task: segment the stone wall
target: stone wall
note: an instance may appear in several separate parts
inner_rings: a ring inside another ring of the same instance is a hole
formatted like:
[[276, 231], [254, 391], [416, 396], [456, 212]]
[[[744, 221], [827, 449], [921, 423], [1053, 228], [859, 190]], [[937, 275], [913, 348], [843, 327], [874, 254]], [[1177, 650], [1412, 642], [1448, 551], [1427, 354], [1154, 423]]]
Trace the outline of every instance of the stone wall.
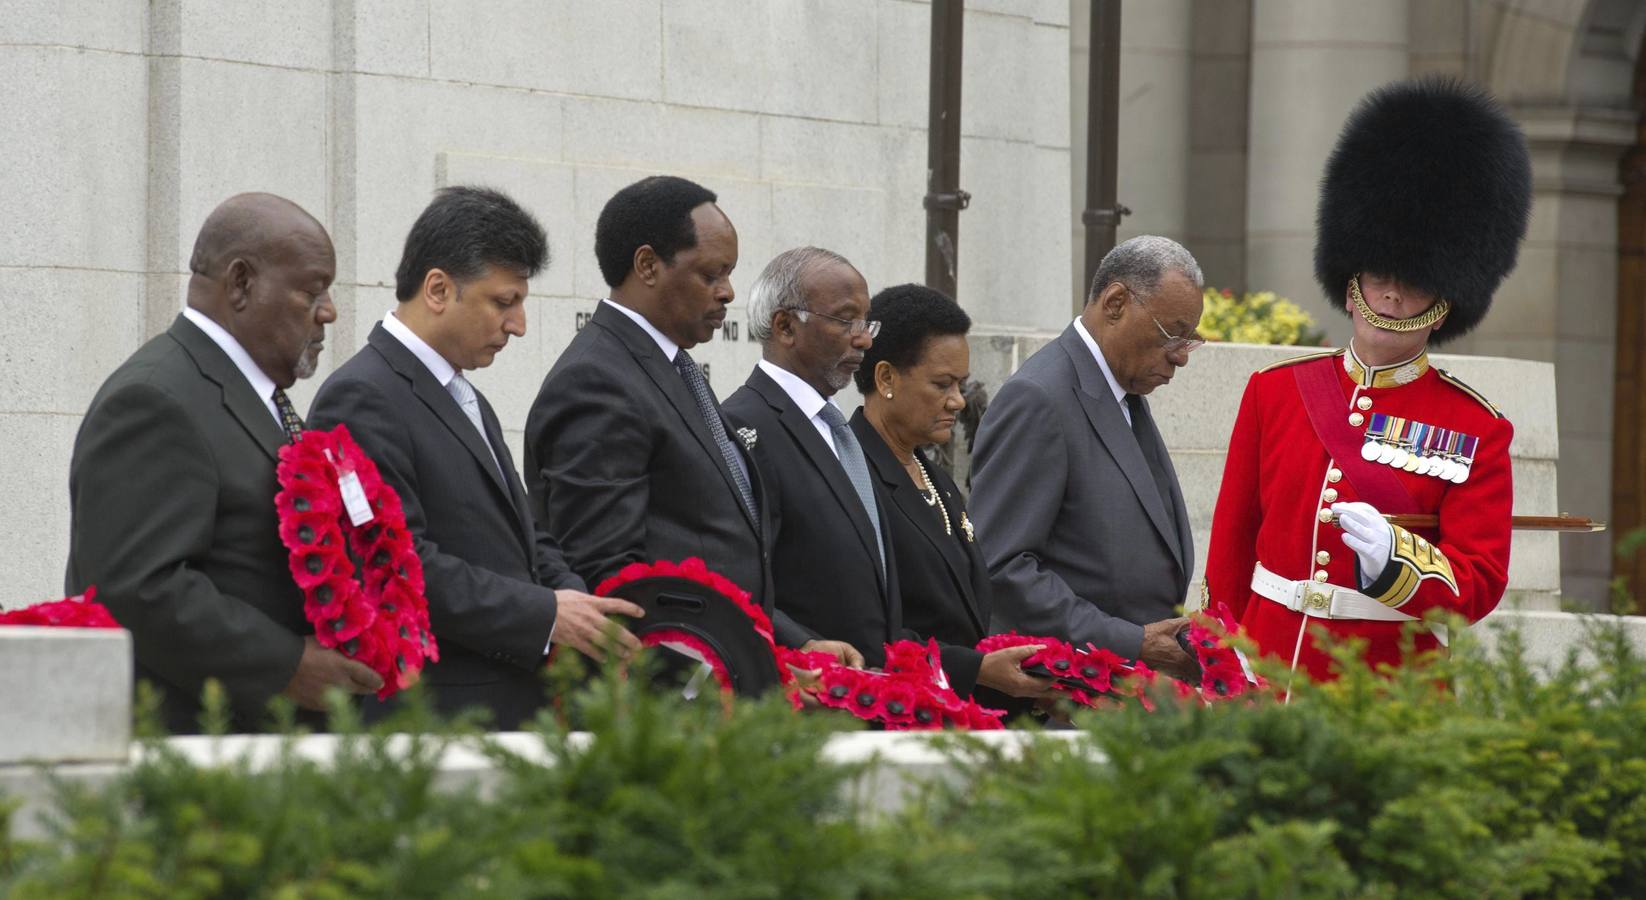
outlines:
[[[30, 0], [9, 5], [0, 27], [0, 118], [12, 133], [0, 186], [11, 207], [0, 232], [0, 285], [9, 315], [0, 318], [0, 532], [0, 607], [60, 595], [69, 528], [66, 487], [69, 455], [80, 416], [105, 375], [179, 312], [194, 234], [211, 207], [234, 192], [265, 189], [294, 199], [326, 224], [338, 249], [338, 314], [318, 376], [292, 392], [302, 410], [327, 372], [359, 347], [392, 301], [392, 278], [406, 230], [436, 187], [478, 181], [512, 192], [546, 223], [554, 261], [531, 285], [528, 334], [476, 377], [515, 442], [541, 379], [604, 289], [592, 253], [593, 224], [604, 201], [623, 184], [660, 171], [690, 176], [717, 191], [740, 236], [741, 261], [733, 280], [741, 295], [776, 251], [807, 243], [831, 247], [857, 262], [873, 288], [922, 278], [930, 5], [916, 0], [625, 0], [596, 4], [542, 0], [294, 0], [235, 4], [232, 10], [201, 0], [64, 4]], [[961, 219], [959, 293], [981, 324], [1056, 328], [1068, 307], [1068, 2], [973, 0], [966, 14], [962, 184], [975, 198]], [[742, 321], [740, 297], [723, 335], [698, 354], [722, 396], [739, 384], [759, 354]]]

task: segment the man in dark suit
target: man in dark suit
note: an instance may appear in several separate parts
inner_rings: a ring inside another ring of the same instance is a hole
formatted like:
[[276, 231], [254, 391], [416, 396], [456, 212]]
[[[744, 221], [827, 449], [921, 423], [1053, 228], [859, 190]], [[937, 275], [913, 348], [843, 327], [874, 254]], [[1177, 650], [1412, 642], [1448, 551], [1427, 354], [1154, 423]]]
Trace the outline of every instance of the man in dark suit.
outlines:
[[511, 730], [530, 717], [545, 699], [540, 670], [551, 643], [568, 646], [599, 661], [610, 648], [626, 653], [639, 645], [631, 634], [606, 620], [606, 614], [641, 615], [641, 609], [624, 601], [590, 596], [552, 542], [540, 539], [495, 412], [462, 373], [488, 366], [511, 338], [524, 335], [527, 280], [546, 264], [547, 242], [539, 224], [507, 196], [483, 188], [453, 187], [441, 190], [411, 228], [396, 276], [398, 304], [371, 333], [366, 346], [327, 379], [315, 399], [310, 419], [315, 428], [344, 423], [402, 499], [409, 528], [424, 566], [432, 629], [440, 642], [441, 660], [425, 672], [437, 709], [448, 714], [470, 706], [489, 709], [494, 727]]
[[831, 397], [850, 382], [878, 327], [866, 319], [870, 301], [865, 280], [847, 260], [830, 251], [808, 247], [785, 251], [770, 262], [755, 282], [750, 308], [750, 330], [763, 344], [763, 357], [746, 382], [725, 403], [727, 416], [752, 432], [753, 454], [768, 490], [767, 514], [773, 518], [772, 566], [779, 640], [793, 647], [819, 640], [841, 643], [872, 666], [884, 663], [884, 643], [903, 637], [895, 560], [888, 547], [887, 501], [876, 488], [860, 443]]
[[606, 203], [596, 226], [595, 251], [610, 292], [547, 375], [527, 419], [525, 438], [526, 472], [532, 508], [540, 524], [559, 542], [573, 570], [593, 586], [630, 563], [699, 557], [764, 603], [771, 597], [759, 478], [689, 350], [713, 338], [734, 295], [729, 277], [738, 259], [737, 233], [710, 191], [686, 179], [655, 175], [623, 188]]
[[322, 225], [292, 202], [267, 194], [242, 194], [221, 203], [203, 223], [191, 256], [186, 309], [166, 332], [147, 342], [109, 377], [91, 403], [76, 439], [70, 470], [71, 534], [65, 582], [70, 595], [96, 585], [98, 598], [133, 635], [137, 676], [158, 687], [164, 724], [175, 733], [197, 729], [202, 688], [209, 678], [222, 684], [236, 731], [260, 730], [268, 700], [282, 693], [306, 710], [321, 710], [328, 687], [366, 694], [382, 686], [373, 670], [317, 643], [302, 613], [303, 597], [289, 573], [287, 552], [279, 540], [275, 508], [277, 451], [302, 428], [284, 390], [314, 373], [326, 326], [337, 317], [328, 291], [336, 270], [332, 244]]
[[972, 511], [995, 589], [996, 630], [1057, 637], [1080, 646], [1090, 642], [1174, 675], [1193, 675], [1194, 665], [1175, 639], [1188, 620], [1173, 617], [1186, 596], [1194, 561], [1190, 525], [1177, 478], [1143, 396], [1166, 383], [1203, 341], [1194, 335], [1202, 312], [1201, 269], [1186, 249], [1166, 238], [1145, 235], [1119, 244], [1101, 262], [1082, 314], [1053, 342], [1037, 352], [1001, 386], [982, 420], [974, 452]]

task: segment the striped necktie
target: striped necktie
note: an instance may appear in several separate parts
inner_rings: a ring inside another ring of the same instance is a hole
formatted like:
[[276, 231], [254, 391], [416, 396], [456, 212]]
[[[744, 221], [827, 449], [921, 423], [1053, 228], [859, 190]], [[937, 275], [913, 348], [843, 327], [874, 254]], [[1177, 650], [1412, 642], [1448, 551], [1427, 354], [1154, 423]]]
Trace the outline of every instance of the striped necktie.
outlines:
[[760, 520], [759, 515], [743, 460], [729, 439], [712, 395], [701, 369], [683, 348], [676, 355], [674, 364], [687, 386], [709, 431], [728, 467], [744, 504], [754, 522], [758, 524]]

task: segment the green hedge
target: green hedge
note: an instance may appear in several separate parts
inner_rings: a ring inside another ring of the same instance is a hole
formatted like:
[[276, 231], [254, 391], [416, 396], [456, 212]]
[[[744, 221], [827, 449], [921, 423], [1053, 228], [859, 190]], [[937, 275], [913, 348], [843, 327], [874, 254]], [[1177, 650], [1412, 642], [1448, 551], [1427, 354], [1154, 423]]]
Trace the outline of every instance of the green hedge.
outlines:
[[[1131, 707], [1076, 716], [1089, 740], [1037, 737], [1016, 757], [958, 735], [941, 738], [964, 776], [929, 787], [893, 814], [873, 813], [862, 796], [873, 789], [863, 768], [825, 762], [821, 747], [844, 722], [830, 715], [795, 715], [780, 698], [735, 706], [679, 703], [615, 678], [599, 679], [541, 722], [547, 767], [493, 751], [502, 764], [498, 783], [483, 796], [437, 789], [434, 760], [464, 726], [435, 726], [420, 712], [398, 724], [420, 732], [409, 754], [390, 753], [381, 734], [362, 733], [345, 712], [337, 726], [353, 733], [328, 771], [289, 755], [271, 770], [197, 769], [156, 743], [153, 758], [108, 789], [64, 789], [57, 835], [28, 844], [0, 833], [0, 896], [20, 898], [703, 897], [1395, 897], [1646, 896], [1646, 668], [1618, 630], [1591, 635], [1592, 662], [1532, 673], [1511, 637], [1492, 661], [1463, 646], [1453, 658], [1387, 678], [1358, 673], [1329, 686], [1302, 686], [1290, 701], [1184, 706], [1165, 696], [1154, 714]], [[587, 744], [566, 738], [572, 723], [591, 733]]]

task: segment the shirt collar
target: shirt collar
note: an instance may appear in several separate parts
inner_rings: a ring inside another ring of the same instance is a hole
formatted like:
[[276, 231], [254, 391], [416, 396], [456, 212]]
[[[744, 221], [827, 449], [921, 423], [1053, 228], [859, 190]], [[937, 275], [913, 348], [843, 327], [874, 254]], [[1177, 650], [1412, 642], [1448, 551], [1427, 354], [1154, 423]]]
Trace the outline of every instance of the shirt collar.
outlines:
[[600, 301], [610, 306], [633, 321], [653, 339], [663, 353], [666, 360], [673, 363], [679, 351], [679, 346], [660, 331], [646, 318], [639, 313], [613, 300], [607, 298]]
[[457, 373], [454, 367], [398, 318], [392, 309], [383, 317], [382, 324], [385, 330], [399, 341], [422, 362], [443, 388], [447, 387]]
[[1387, 388], [1405, 385], [1415, 381], [1427, 372], [1430, 363], [1425, 349], [1409, 360], [1385, 366], [1368, 366], [1357, 357], [1352, 340], [1343, 358], [1344, 369], [1355, 382], [1363, 387]]
[[260, 367], [238, 341], [218, 323], [192, 307], [186, 307], [182, 314], [222, 349], [247, 381], [255, 394], [262, 400], [277, 422], [281, 421], [273, 400], [273, 394], [277, 385]]
[[759, 368], [767, 373], [785, 392], [808, 419], [815, 418], [824, 406], [832, 401], [825, 398], [814, 388], [796, 375], [762, 358], [757, 364]]
[[1073, 322], [1073, 326], [1097, 362], [1117, 402], [1124, 405], [1125, 392], [1117, 382], [1100, 348], [1085, 326], [1081, 318], [1077, 317]]

